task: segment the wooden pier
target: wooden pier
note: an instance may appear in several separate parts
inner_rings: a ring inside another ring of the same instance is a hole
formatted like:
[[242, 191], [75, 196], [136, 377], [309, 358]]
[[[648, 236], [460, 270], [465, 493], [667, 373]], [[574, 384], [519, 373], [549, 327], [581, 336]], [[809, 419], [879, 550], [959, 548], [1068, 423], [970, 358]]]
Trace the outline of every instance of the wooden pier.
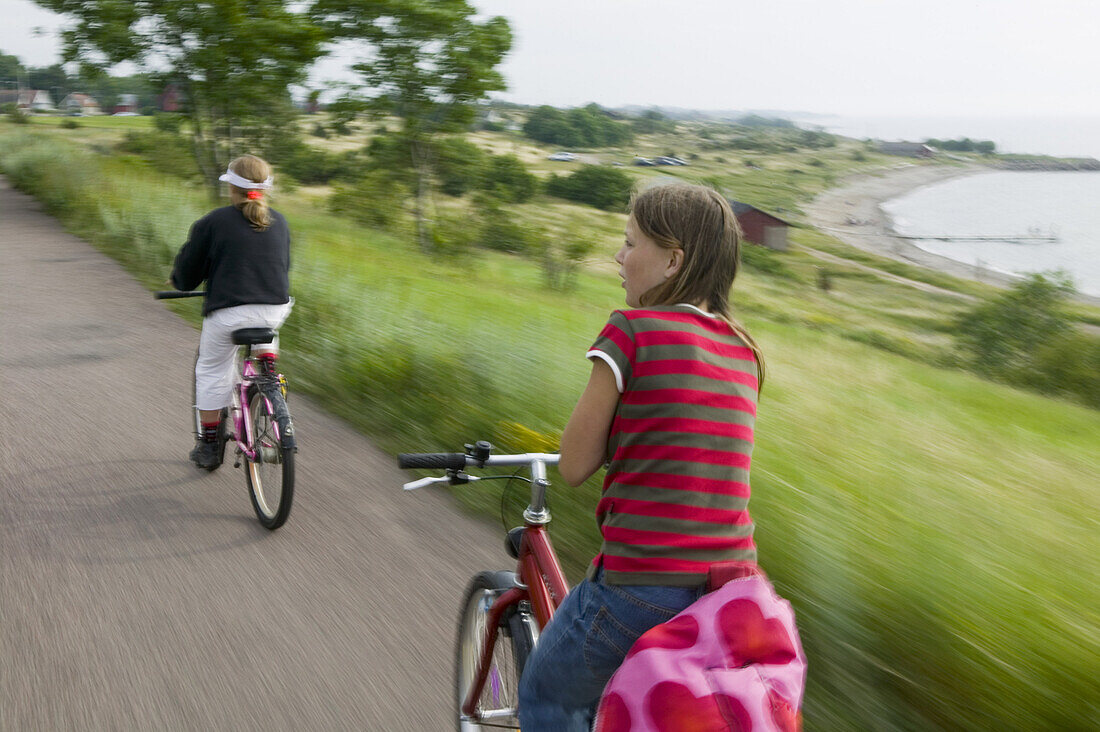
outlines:
[[1060, 240], [1056, 234], [1012, 235], [999, 236], [995, 235], [969, 236], [960, 236], [908, 235], [892, 234], [897, 238], [909, 240], [961, 241], [1000, 241], [1020, 243], [1056, 242]]

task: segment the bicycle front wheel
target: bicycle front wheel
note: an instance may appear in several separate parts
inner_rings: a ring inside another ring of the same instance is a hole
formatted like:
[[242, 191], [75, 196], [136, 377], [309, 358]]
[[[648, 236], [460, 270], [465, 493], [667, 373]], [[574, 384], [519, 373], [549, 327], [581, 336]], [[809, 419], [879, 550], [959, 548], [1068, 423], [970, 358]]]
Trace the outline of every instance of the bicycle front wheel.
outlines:
[[488, 613], [499, 594], [515, 586], [514, 572], [481, 572], [474, 577], [467, 590], [458, 626], [455, 675], [457, 726], [458, 732], [506, 728], [519, 729], [517, 713], [519, 677], [537, 638], [533, 618], [515, 607], [508, 609], [501, 618], [488, 673], [477, 707], [484, 724], [468, 720], [462, 712], [462, 706], [474, 682], [478, 663], [483, 650], [488, 628]]
[[261, 525], [270, 530], [277, 529], [285, 523], [292, 505], [295, 473], [294, 466], [294, 449], [284, 445], [278, 430], [276, 415], [286, 408], [281, 394], [270, 390], [266, 395], [254, 386], [249, 388], [247, 395], [248, 415], [252, 430], [252, 445], [256, 459], [246, 459], [246, 476], [252, 504]]

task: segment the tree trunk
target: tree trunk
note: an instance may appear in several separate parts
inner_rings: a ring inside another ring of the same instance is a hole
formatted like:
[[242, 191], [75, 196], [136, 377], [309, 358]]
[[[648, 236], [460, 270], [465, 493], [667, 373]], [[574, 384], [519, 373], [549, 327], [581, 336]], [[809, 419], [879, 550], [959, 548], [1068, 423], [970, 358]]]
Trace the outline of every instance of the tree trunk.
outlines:
[[417, 180], [417, 187], [414, 206], [414, 215], [416, 220], [417, 234], [419, 245], [423, 252], [430, 253], [435, 249], [424, 214], [425, 202], [427, 195], [428, 178], [427, 161], [419, 142], [414, 140], [411, 146], [414, 168]]
[[201, 176], [210, 196], [212, 201], [217, 201], [221, 196], [220, 185], [218, 179], [220, 173], [217, 167], [216, 156], [211, 154], [206, 136], [202, 118], [201, 104], [198, 99], [194, 84], [185, 84], [188, 101], [188, 116], [191, 126], [191, 143], [192, 153]]

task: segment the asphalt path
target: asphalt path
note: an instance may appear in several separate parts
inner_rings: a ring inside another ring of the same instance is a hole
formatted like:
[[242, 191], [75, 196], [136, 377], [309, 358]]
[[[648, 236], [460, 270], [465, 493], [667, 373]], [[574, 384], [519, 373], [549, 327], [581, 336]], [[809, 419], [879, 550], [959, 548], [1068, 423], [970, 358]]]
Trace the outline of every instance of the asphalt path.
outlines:
[[509, 568], [499, 527], [464, 516], [447, 495], [428, 489], [406, 494], [394, 459], [292, 391], [290, 402], [300, 443], [295, 504], [287, 525], [273, 533], [260, 527], [251, 511], [244, 474], [229, 463], [211, 474], [188, 463], [191, 366], [198, 333], [133, 280], [117, 263], [66, 232], [31, 199], [0, 178], [0, 730], [453, 730], [451, 674], [454, 630], [463, 588], [475, 570]]

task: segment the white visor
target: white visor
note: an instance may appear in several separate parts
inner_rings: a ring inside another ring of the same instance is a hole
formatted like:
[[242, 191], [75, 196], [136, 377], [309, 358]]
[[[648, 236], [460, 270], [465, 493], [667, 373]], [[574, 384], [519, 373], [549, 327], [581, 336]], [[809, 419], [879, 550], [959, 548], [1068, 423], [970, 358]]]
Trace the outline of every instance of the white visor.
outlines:
[[227, 169], [225, 173], [219, 177], [219, 181], [226, 182], [243, 189], [272, 189], [273, 177], [270, 176], [262, 182], [255, 182], [247, 179], [237, 174], [231, 170]]

